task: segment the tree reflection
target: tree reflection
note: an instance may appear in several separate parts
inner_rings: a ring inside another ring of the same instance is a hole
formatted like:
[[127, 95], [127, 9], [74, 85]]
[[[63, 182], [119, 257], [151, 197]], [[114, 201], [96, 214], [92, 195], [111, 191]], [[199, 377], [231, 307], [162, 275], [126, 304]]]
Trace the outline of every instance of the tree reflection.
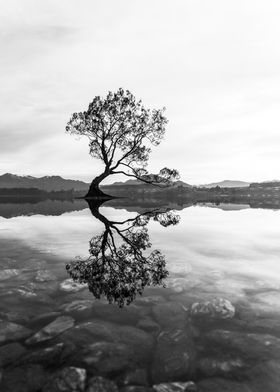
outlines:
[[128, 305], [134, 300], [137, 294], [142, 294], [146, 286], [156, 285], [164, 285], [163, 281], [168, 275], [166, 268], [165, 256], [158, 250], [149, 251], [152, 245], [150, 241], [147, 226], [152, 219], [165, 227], [172, 225], [176, 225], [181, 218], [169, 209], [156, 209], [139, 214], [136, 217], [127, 219], [123, 221], [113, 221], [108, 219], [100, 213], [99, 208], [102, 202], [97, 203], [89, 200], [89, 206], [93, 216], [103, 223], [105, 228], [102, 234], [91, 238], [89, 251], [90, 255], [87, 259], [77, 258], [66, 266], [68, 272], [74, 281], [81, 283], [87, 283], [89, 289], [98, 300], [104, 295], [110, 303], [116, 302], [120, 307]]

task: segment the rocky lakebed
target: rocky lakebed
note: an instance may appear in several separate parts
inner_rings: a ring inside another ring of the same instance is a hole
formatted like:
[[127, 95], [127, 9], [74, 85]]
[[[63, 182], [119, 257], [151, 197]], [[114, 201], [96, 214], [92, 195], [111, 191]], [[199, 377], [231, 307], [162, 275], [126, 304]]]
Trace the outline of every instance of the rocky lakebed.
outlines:
[[6, 266], [0, 272], [1, 295], [0, 332], [0, 344], [1, 392], [61, 392], [65, 391], [78, 392], [169, 392], [190, 391], [213, 392], [276, 392], [280, 386], [280, 325], [279, 312], [270, 304], [274, 297], [279, 295], [278, 288], [263, 285], [255, 291], [247, 292], [249, 300], [237, 297], [232, 301], [204, 290], [203, 284], [190, 284], [180, 277], [170, 276], [166, 288], [149, 288], [131, 304], [122, 308], [103, 300], [97, 300], [89, 292], [86, 285], [78, 284], [69, 279], [63, 279], [63, 273], [58, 271], [50, 256], [46, 256], [44, 261], [35, 258], [22, 260], [20, 270], [16, 258], [8, 257], [2, 259]]

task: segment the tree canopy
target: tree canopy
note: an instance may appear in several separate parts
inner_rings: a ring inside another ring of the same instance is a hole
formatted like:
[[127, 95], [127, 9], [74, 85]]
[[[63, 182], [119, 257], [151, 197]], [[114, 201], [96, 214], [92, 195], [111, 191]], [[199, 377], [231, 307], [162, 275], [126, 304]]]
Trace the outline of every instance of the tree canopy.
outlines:
[[72, 114], [65, 130], [69, 133], [81, 136], [86, 136], [89, 140], [89, 150], [92, 157], [100, 159], [104, 164], [104, 171], [93, 180], [91, 187], [90, 193], [94, 194], [94, 190], [98, 189], [100, 182], [110, 175], [121, 174], [132, 177], [144, 182], [161, 186], [170, 185], [172, 181], [179, 178], [178, 170], [166, 168], [161, 169], [159, 174], [149, 174], [147, 170], [147, 166], [152, 146], [158, 146], [163, 139], [166, 129], [167, 119], [164, 114], [165, 109], [155, 109], [151, 110], [144, 107], [141, 100], [137, 101], [135, 97], [127, 90], [120, 88], [115, 93], [109, 92], [105, 98], [96, 96], [90, 104], [87, 111]]

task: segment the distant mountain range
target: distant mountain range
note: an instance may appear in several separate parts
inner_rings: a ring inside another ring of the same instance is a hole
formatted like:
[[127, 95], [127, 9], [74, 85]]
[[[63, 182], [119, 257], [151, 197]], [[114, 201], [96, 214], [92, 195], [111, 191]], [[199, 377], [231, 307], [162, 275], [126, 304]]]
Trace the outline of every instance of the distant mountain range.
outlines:
[[[46, 176], [38, 178], [31, 176], [19, 176], [14, 174], [6, 173], [0, 177], [0, 188], [35, 188], [47, 191], [59, 191], [63, 190], [88, 191], [89, 183], [77, 180], [65, 179], [59, 176]], [[223, 181], [195, 186], [201, 188], [213, 188], [218, 186], [222, 188], [248, 187], [251, 183], [249, 182], [234, 180], [223, 180]], [[102, 183], [102, 187], [130, 186], [149, 185], [135, 179], [130, 179], [123, 182], [115, 182], [111, 184], [103, 185]], [[191, 188], [194, 186], [182, 181], [177, 181], [172, 185], [175, 187]], [[267, 182], [261, 182], [261, 184], [265, 184]]]
[[[106, 185], [109, 186], [124, 186], [129, 185], [129, 186], [133, 185], [134, 186], [141, 185], [145, 185], [145, 183], [141, 182], [142, 181], [136, 180], [131, 179], [124, 182], [115, 182], [111, 184]], [[191, 185], [179, 180], [174, 182], [173, 187], [175, 186], [176, 187], [182, 186], [183, 187], [190, 188], [193, 186]], [[149, 185], [149, 184], [146, 184], [146, 185], [150, 186]]]
[[[196, 187], [201, 187], [210, 188], [218, 186], [221, 187], [226, 187], [230, 188], [237, 187], [248, 187], [250, 184], [250, 182], [241, 181], [229, 180], [223, 180], [223, 181], [212, 183], [199, 185]], [[143, 185], [143, 182], [136, 180], [131, 179], [124, 182], [116, 182], [110, 185], [114, 186], [135, 185]], [[193, 186], [189, 184], [182, 181], [176, 181], [173, 186], [177, 187], [180, 186], [188, 188], [192, 187]]]
[[223, 181], [206, 184], [200, 185], [198, 187], [212, 188], [218, 186], [223, 188], [228, 187], [226, 188], [241, 187], [248, 187], [250, 184], [250, 182], [231, 180], [223, 180]]
[[36, 188], [47, 191], [55, 191], [68, 190], [83, 191], [88, 190], [89, 184], [82, 181], [67, 179], [65, 179], [59, 176], [46, 176], [39, 178], [34, 177], [30, 176], [20, 176], [8, 173], [0, 176], [0, 188]]

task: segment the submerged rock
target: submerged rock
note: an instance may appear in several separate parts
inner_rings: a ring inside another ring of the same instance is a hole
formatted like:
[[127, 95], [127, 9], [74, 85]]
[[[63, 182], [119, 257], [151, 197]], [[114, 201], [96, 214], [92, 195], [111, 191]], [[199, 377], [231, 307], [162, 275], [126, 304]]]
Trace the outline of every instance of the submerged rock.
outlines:
[[155, 333], [159, 332], [160, 328], [159, 324], [153, 321], [152, 319], [148, 318], [144, 318], [137, 323], [136, 327], [142, 329], [147, 332], [151, 333]]
[[153, 390], [157, 392], [196, 392], [197, 390], [197, 388], [194, 382], [190, 381], [186, 382], [180, 382], [164, 383], [153, 385]]
[[245, 376], [250, 380], [246, 381], [251, 388], [252, 392], [274, 392], [278, 391], [280, 384], [280, 364], [278, 360], [271, 360], [266, 362], [262, 362], [258, 365], [251, 369]]
[[[199, 392], [259, 392], [259, 391], [252, 389], [244, 382], [239, 382], [221, 378], [211, 378], [200, 381], [197, 384]], [[262, 392], [266, 392], [266, 390], [262, 390]]]
[[17, 363], [22, 364], [30, 363], [39, 364], [43, 365], [44, 367], [53, 366], [57, 366], [61, 364], [67, 356], [71, 355], [75, 349], [75, 346], [70, 345], [66, 345], [62, 343], [59, 343], [53, 346], [40, 349], [35, 351], [29, 352], [18, 360]]
[[77, 317], [87, 317], [91, 316], [93, 308], [93, 301], [89, 300], [77, 300], [70, 303], [62, 305], [61, 309], [65, 312]]
[[142, 368], [137, 368], [137, 369], [126, 372], [121, 381], [123, 385], [132, 385], [134, 386], [138, 385], [143, 386], [147, 386], [148, 384], [148, 375], [146, 369]]
[[247, 326], [256, 330], [256, 329], [261, 330], [264, 332], [269, 330], [269, 333], [271, 333], [274, 335], [280, 335], [280, 321], [279, 319], [267, 318], [262, 319], [260, 318], [261, 319], [256, 319], [252, 321], [252, 323], [247, 322]]
[[0, 281], [8, 279], [16, 276], [20, 274], [19, 273], [20, 271], [16, 269], [5, 269], [1, 271], [0, 272]]
[[95, 321], [83, 323], [76, 327], [75, 327], [73, 332], [83, 330], [83, 329], [90, 333], [92, 337], [99, 341], [101, 340], [127, 344], [134, 352], [135, 357], [140, 361], [145, 360], [149, 357], [152, 351], [154, 344], [154, 340], [152, 336], [146, 332], [140, 329], [130, 326], [123, 326], [112, 323], [108, 323], [98, 320]]
[[93, 373], [102, 374], [108, 374], [113, 372], [117, 372], [129, 369], [135, 366], [135, 358], [133, 350], [129, 346], [125, 344], [120, 343], [104, 342], [98, 342], [88, 346], [84, 351], [82, 355], [82, 361], [88, 369], [89, 367]]
[[206, 316], [211, 318], [218, 319], [226, 319], [233, 318], [235, 314], [235, 309], [231, 302], [225, 299], [220, 298], [216, 298], [211, 301], [207, 301], [194, 303], [191, 307], [191, 315], [195, 317], [199, 316], [200, 317]]
[[47, 270], [38, 270], [35, 279], [35, 281], [40, 282], [46, 282], [58, 279], [56, 277], [56, 276], [49, 271]]
[[86, 376], [86, 370], [82, 368], [72, 367], [66, 367], [61, 370], [51, 377], [50, 381], [43, 387], [42, 392], [82, 392], [85, 390]]
[[191, 336], [185, 330], [177, 329], [162, 332], [158, 337], [158, 342], [155, 353], [151, 373], [154, 382], [163, 382], [172, 381], [175, 379], [185, 378], [192, 374], [196, 352]]
[[45, 384], [47, 380], [48, 375], [41, 366], [37, 365], [23, 365], [25, 366], [17, 367], [12, 369], [8, 369], [3, 372], [3, 376], [0, 385], [0, 390], [4, 392], [35, 392], [40, 391]]
[[62, 282], [61, 282], [59, 286], [61, 290], [69, 292], [75, 292], [79, 291], [83, 289], [88, 286], [86, 284], [74, 282], [71, 278], [69, 279], [67, 279]]
[[1, 312], [0, 314], [0, 318], [1, 320], [5, 320], [16, 323], [21, 324], [23, 324], [29, 321], [30, 316], [25, 313], [10, 311], [6, 311], [8, 312]]
[[134, 385], [129, 385], [131, 386], [127, 386], [120, 389], [120, 392], [153, 392], [155, 391], [151, 388], [146, 386]]
[[65, 316], [61, 316], [56, 319], [52, 322], [43, 328], [33, 336], [26, 340], [26, 344], [34, 344], [48, 340], [49, 340], [55, 337], [68, 329], [73, 327], [75, 322], [73, 318], [71, 317]]
[[167, 281], [167, 287], [174, 291], [176, 293], [181, 293], [190, 288], [188, 280], [184, 278], [169, 278]]
[[268, 291], [266, 292], [262, 292], [250, 297], [251, 306], [256, 314], [263, 318], [278, 318], [279, 320], [280, 314], [280, 292], [278, 291]]
[[[20, 295], [21, 297], [28, 298], [32, 298], [37, 297], [37, 293], [35, 293], [33, 288], [21, 287], [13, 289], [13, 293], [16, 294]], [[45, 301], [45, 298], [42, 300]]]
[[240, 358], [230, 359], [215, 358], [207, 357], [209, 358], [204, 358], [199, 361], [198, 365], [198, 369], [201, 374], [208, 377], [213, 376], [217, 376], [221, 375], [225, 377], [229, 376], [233, 376], [233, 374], [238, 374], [247, 367], [245, 364]]
[[135, 302], [136, 304], [143, 305], [152, 305], [162, 303], [166, 302], [165, 301], [164, 297], [159, 295], [150, 295], [148, 296], [138, 297]]
[[42, 313], [32, 318], [29, 323], [29, 326], [34, 326], [38, 328], [50, 323], [57, 318], [60, 317], [61, 313], [59, 312], [55, 312], [51, 311], [51, 312]]
[[246, 333], [235, 331], [231, 331], [216, 329], [205, 335], [206, 339], [210, 340], [210, 344], [215, 344], [216, 346], [220, 346], [224, 351], [226, 346], [227, 346], [226, 350], [235, 350], [242, 353], [246, 358], [257, 359], [262, 359], [262, 360], [274, 358], [280, 358], [280, 338], [268, 334], [250, 333]]
[[93, 377], [89, 380], [88, 384], [88, 388], [87, 386], [86, 392], [118, 392], [118, 388], [116, 384], [114, 382], [102, 377]]
[[18, 343], [11, 343], [0, 347], [0, 368], [8, 365], [13, 363], [26, 353], [27, 350], [20, 344]]
[[167, 329], [173, 328], [175, 326], [178, 328], [182, 328], [186, 325], [187, 321], [187, 314], [185, 309], [182, 304], [175, 302], [167, 302], [169, 303], [164, 303], [153, 306], [153, 313], [156, 320], [162, 328]]
[[19, 324], [7, 321], [0, 321], [0, 344], [6, 342], [11, 341], [15, 341], [27, 338], [29, 336], [33, 333], [32, 332], [31, 330]]
[[121, 308], [112, 304], [110, 305], [106, 302], [107, 303], [98, 302], [94, 302], [94, 312], [95, 318], [108, 321], [106, 322], [119, 323], [121, 319], [121, 324], [131, 325], [135, 325], [136, 322], [145, 317], [150, 313], [150, 308], [146, 306], [138, 306], [133, 303], [128, 306]]

